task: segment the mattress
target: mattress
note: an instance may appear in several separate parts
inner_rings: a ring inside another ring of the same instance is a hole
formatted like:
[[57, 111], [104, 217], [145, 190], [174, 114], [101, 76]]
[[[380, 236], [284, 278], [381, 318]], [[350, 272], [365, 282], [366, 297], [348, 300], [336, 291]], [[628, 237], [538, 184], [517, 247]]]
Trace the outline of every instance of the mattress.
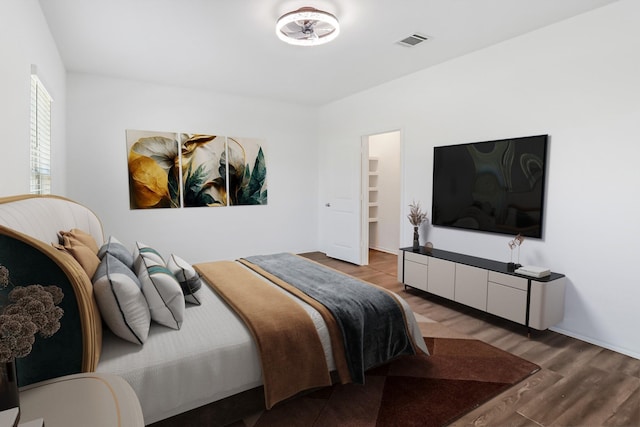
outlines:
[[[117, 374], [125, 379], [132, 387], [139, 398], [146, 424], [152, 423], [250, 389], [262, 385], [262, 374], [258, 352], [250, 332], [241, 320], [214, 291], [204, 285], [199, 293], [202, 303], [199, 307], [187, 304], [184, 321], [180, 330], [174, 330], [153, 323], [147, 340], [142, 347], [125, 341], [105, 329], [102, 353], [96, 372]], [[317, 328], [322, 343], [329, 368], [335, 369], [328, 330], [320, 314], [306, 303], [296, 298], [297, 302], [308, 312]], [[407, 303], [397, 296], [408, 316], [410, 332], [423, 351], [427, 352], [419, 328]], [[290, 295], [276, 285], [270, 284], [285, 294]]]

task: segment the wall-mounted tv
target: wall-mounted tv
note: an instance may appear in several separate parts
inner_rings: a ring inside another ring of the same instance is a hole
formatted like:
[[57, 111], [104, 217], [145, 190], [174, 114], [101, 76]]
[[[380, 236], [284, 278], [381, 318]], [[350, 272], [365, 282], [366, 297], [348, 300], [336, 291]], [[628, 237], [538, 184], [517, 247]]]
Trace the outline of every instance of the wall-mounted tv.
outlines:
[[432, 222], [433, 226], [441, 226], [513, 235], [520, 233], [524, 236], [542, 238], [547, 146], [548, 135], [538, 135], [526, 137], [435, 147], [434, 148]]

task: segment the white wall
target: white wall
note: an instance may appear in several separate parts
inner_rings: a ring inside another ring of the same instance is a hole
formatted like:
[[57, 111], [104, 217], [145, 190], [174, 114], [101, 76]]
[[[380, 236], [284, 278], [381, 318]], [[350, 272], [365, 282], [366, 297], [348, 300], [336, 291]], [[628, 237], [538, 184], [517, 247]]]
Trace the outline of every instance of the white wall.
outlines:
[[[106, 234], [114, 236], [130, 247], [138, 240], [155, 247], [165, 256], [172, 252], [191, 262], [225, 259], [279, 251], [300, 252], [316, 250], [318, 246], [317, 196], [318, 172], [316, 158], [317, 147], [315, 109], [214, 93], [78, 74], [68, 74], [68, 149], [75, 160], [69, 172], [69, 196], [92, 208], [102, 219]], [[125, 129], [213, 134], [264, 139], [267, 168], [268, 206], [239, 206], [220, 208], [129, 210], [127, 155], [125, 139]]]
[[400, 243], [400, 218], [401, 206], [400, 191], [401, 187], [400, 176], [400, 132], [396, 131], [369, 136], [369, 156], [378, 158], [378, 178], [377, 183], [378, 193], [377, 222], [372, 225], [375, 230], [376, 241], [370, 241], [370, 247], [395, 254]]
[[[624, 0], [613, 4], [372, 89], [323, 107], [320, 112], [320, 145], [341, 144], [348, 162], [357, 167], [359, 160], [353, 148], [359, 144], [361, 135], [371, 133], [372, 129], [403, 128], [403, 207], [415, 199], [425, 207], [431, 207], [432, 155], [434, 146], [540, 134], [550, 134], [550, 147], [544, 237], [540, 240], [527, 239], [521, 249], [521, 263], [548, 266], [568, 277], [564, 320], [554, 328], [565, 333], [640, 358], [639, 310], [640, 286], [635, 269], [640, 238], [640, 190], [639, 145], [640, 122], [640, 1]], [[508, 241], [512, 237], [430, 227], [426, 238], [439, 248], [508, 262], [509, 256]], [[405, 220], [401, 236], [404, 246], [410, 245], [412, 237], [410, 224]], [[330, 157], [321, 157], [321, 182], [327, 180], [322, 171], [332, 170]], [[327, 219], [321, 216], [321, 230], [328, 226]], [[320, 198], [326, 197], [327, 188], [321, 187]]]
[[0, 170], [0, 196], [28, 193], [30, 176], [30, 78], [32, 65], [36, 66], [38, 75], [47, 88], [54, 101], [52, 108], [52, 133], [51, 137], [52, 157], [52, 192], [64, 193], [66, 184], [65, 117], [66, 111], [65, 70], [37, 0], [3, 0], [0, 4], [0, 136], [0, 159], [2, 160]]
[[[547, 205], [544, 239], [524, 241], [521, 262], [548, 266], [568, 277], [565, 318], [555, 329], [640, 358], [639, 312], [640, 288], [635, 270], [635, 244], [640, 238], [639, 206], [640, 108], [640, 25], [640, 1], [625, 0], [378, 87], [316, 110], [253, 99], [81, 75], [69, 75], [66, 94], [64, 68], [36, 0], [5, 0], [0, 3], [0, 121], [2, 164], [0, 171], [0, 196], [28, 192], [29, 73], [34, 63], [55, 100], [53, 118], [53, 191], [85, 202], [103, 218], [105, 230], [129, 244], [140, 239], [166, 253], [175, 252], [193, 262], [283, 250], [296, 252], [327, 248], [327, 214], [320, 207], [327, 198], [333, 162], [354, 166], [345, 169], [344, 192], [359, 197], [360, 137], [393, 129], [403, 129], [403, 207], [414, 199], [431, 206], [432, 146], [545, 133], [550, 135]], [[269, 205], [262, 207], [136, 211], [129, 210], [124, 132], [126, 128], [213, 133], [263, 138], [267, 141]], [[439, 248], [507, 261], [509, 237], [428, 227], [426, 238]], [[412, 229], [407, 221], [403, 222], [402, 245], [411, 244]]]

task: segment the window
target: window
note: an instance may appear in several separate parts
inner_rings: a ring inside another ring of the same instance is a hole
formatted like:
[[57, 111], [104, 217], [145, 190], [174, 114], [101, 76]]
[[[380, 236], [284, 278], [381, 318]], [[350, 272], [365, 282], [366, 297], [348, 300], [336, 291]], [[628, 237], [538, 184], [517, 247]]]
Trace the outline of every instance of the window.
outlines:
[[50, 171], [51, 157], [50, 143], [51, 137], [51, 97], [42, 83], [36, 74], [31, 74], [31, 110], [30, 133], [30, 168], [31, 172], [30, 181], [30, 194], [51, 194], [51, 169]]

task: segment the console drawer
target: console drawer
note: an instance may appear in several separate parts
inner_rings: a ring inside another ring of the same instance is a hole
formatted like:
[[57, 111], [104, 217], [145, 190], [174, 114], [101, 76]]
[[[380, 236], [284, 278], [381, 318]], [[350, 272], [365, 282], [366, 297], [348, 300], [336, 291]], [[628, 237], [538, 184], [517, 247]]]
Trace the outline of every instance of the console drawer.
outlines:
[[411, 261], [405, 259], [404, 266], [404, 283], [412, 287], [427, 291], [428, 266], [427, 265]]
[[416, 263], [428, 265], [429, 256], [422, 255], [418, 253], [409, 252], [405, 252], [404, 256], [406, 260], [411, 261]]
[[498, 284], [507, 286], [525, 291], [527, 291], [528, 280], [525, 278], [505, 274], [493, 271], [489, 271], [488, 278], [489, 282], [493, 282]]
[[496, 315], [521, 324], [526, 324], [527, 298], [527, 292], [516, 288], [495, 283], [489, 281], [488, 285], [487, 304], [487, 312], [491, 313]]

